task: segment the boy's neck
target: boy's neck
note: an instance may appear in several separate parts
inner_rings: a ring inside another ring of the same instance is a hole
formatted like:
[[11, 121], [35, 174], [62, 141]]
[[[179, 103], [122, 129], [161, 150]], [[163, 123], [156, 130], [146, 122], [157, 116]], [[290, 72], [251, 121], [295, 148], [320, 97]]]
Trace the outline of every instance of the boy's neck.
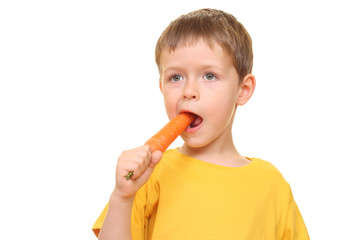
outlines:
[[203, 147], [191, 147], [185, 143], [179, 150], [182, 153], [188, 156], [207, 162], [218, 165], [226, 166], [231, 167], [239, 167], [247, 165], [250, 161], [240, 155], [235, 146], [232, 137], [229, 137], [227, 142], [220, 145], [218, 144], [210, 144]]

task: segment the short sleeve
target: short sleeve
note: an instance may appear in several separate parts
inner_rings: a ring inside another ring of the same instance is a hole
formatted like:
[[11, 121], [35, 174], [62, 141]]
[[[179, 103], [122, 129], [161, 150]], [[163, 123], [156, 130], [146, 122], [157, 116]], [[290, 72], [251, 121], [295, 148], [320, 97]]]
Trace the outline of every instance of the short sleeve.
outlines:
[[107, 203], [105, 207], [97, 219], [93, 227], [92, 228], [93, 231], [96, 236], [97, 238], [99, 234], [99, 233], [104, 221], [106, 214], [108, 210], [109, 203]]
[[[153, 223], [153, 221], [150, 221], [150, 217], [154, 214], [154, 210], [157, 206], [159, 195], [159, 186], [156, 175], [156, 167], [154, 172], [146, 184], [141, 187], [136, 194], [133, 205], [132, 209], [131, 224], [131, 229], [132, 239], [137, 240], [146, 240], [148, 234], [151, 234], [152, 228], [149, 229]], [[101, 228], [105, 219], [108, 209], [109, 203], [107, 203], [105, 207], [97, 219], [92, 229], [95, 235], [98, 237]]]
[[152, 229], [153, 221], [155, 217], [159, 196], [159, 186], [156, 175], [156, 171], [154, 171], [148, 182], [141, 188], [140, 188], [135, 197], [135, 198], [132, 210], [131, 229], [132, 239], [137, 240], [147, 240], [148, 236], [152, 234]]
[[310, 239], [304, 222], [300, 212], [296, 203], [294, 199], [292, 199], [289, 204], [287, 216], [287, 220], [283, 237], [283, 240], [308, 240]]

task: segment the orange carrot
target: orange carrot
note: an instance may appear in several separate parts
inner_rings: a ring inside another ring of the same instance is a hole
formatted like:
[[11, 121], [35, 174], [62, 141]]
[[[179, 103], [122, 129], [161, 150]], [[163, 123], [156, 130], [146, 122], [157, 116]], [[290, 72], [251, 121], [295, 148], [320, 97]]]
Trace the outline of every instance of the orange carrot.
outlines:
[[145, 143], [145, 145], [149, 145], [151, 149], [152, 152], [159, 150], [163, 152], [167, 149], [170, 144], [184, 131], [186, 127], [194, 121], [195, 117], [195, 115], [190, 113], [181, 113], [169, 122], [158, 132]]
[[[186, 128], [189, 125], [194, 121], [195, 117], [195, 115], [191, 113], [180, 113], [180, 114], [167, 123], [164, 127], [148, 140], [148, 141], [144, 144], [150, 146], [152, 152], [159, 150], [163, 153], [168, 147]], [[133, 172], [131, 171], [126, 177], [127, 181], [132, 176]]]

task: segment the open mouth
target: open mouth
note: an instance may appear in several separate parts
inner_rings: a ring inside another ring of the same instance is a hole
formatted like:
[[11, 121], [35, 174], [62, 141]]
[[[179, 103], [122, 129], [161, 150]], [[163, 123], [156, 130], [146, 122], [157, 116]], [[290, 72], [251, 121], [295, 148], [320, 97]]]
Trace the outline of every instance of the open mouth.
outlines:
[[196, 115], [195, 120], [188, 126], [191, 128], [195, 128], [199, 126], [203, 121], [203, 119], [199, 116], [195, 114], [193, 115]]
[[197, 131], [197, 130], [201, 128], [203, 122], [203, 118], [198, 115], [194, 113], [190, 112], [191, 113], [195, 115], [195, 119], [193, 121], [185, 130], [185, 132], [189, 133], [193, 133]]

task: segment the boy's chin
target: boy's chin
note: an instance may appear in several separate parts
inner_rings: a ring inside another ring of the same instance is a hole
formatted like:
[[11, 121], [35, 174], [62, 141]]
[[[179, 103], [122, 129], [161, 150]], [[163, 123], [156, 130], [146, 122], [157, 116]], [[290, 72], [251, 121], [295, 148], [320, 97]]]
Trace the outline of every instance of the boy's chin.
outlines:
[[185, 149], [200, 150], [200, 149], [205, 147], [209, 144], [207, 143], [202, 141], [198, 141], [194, 139], [187, 139], [186, 137], [182, 139], [184, 140], [184, 142], [183, 146], [180, 148]]

